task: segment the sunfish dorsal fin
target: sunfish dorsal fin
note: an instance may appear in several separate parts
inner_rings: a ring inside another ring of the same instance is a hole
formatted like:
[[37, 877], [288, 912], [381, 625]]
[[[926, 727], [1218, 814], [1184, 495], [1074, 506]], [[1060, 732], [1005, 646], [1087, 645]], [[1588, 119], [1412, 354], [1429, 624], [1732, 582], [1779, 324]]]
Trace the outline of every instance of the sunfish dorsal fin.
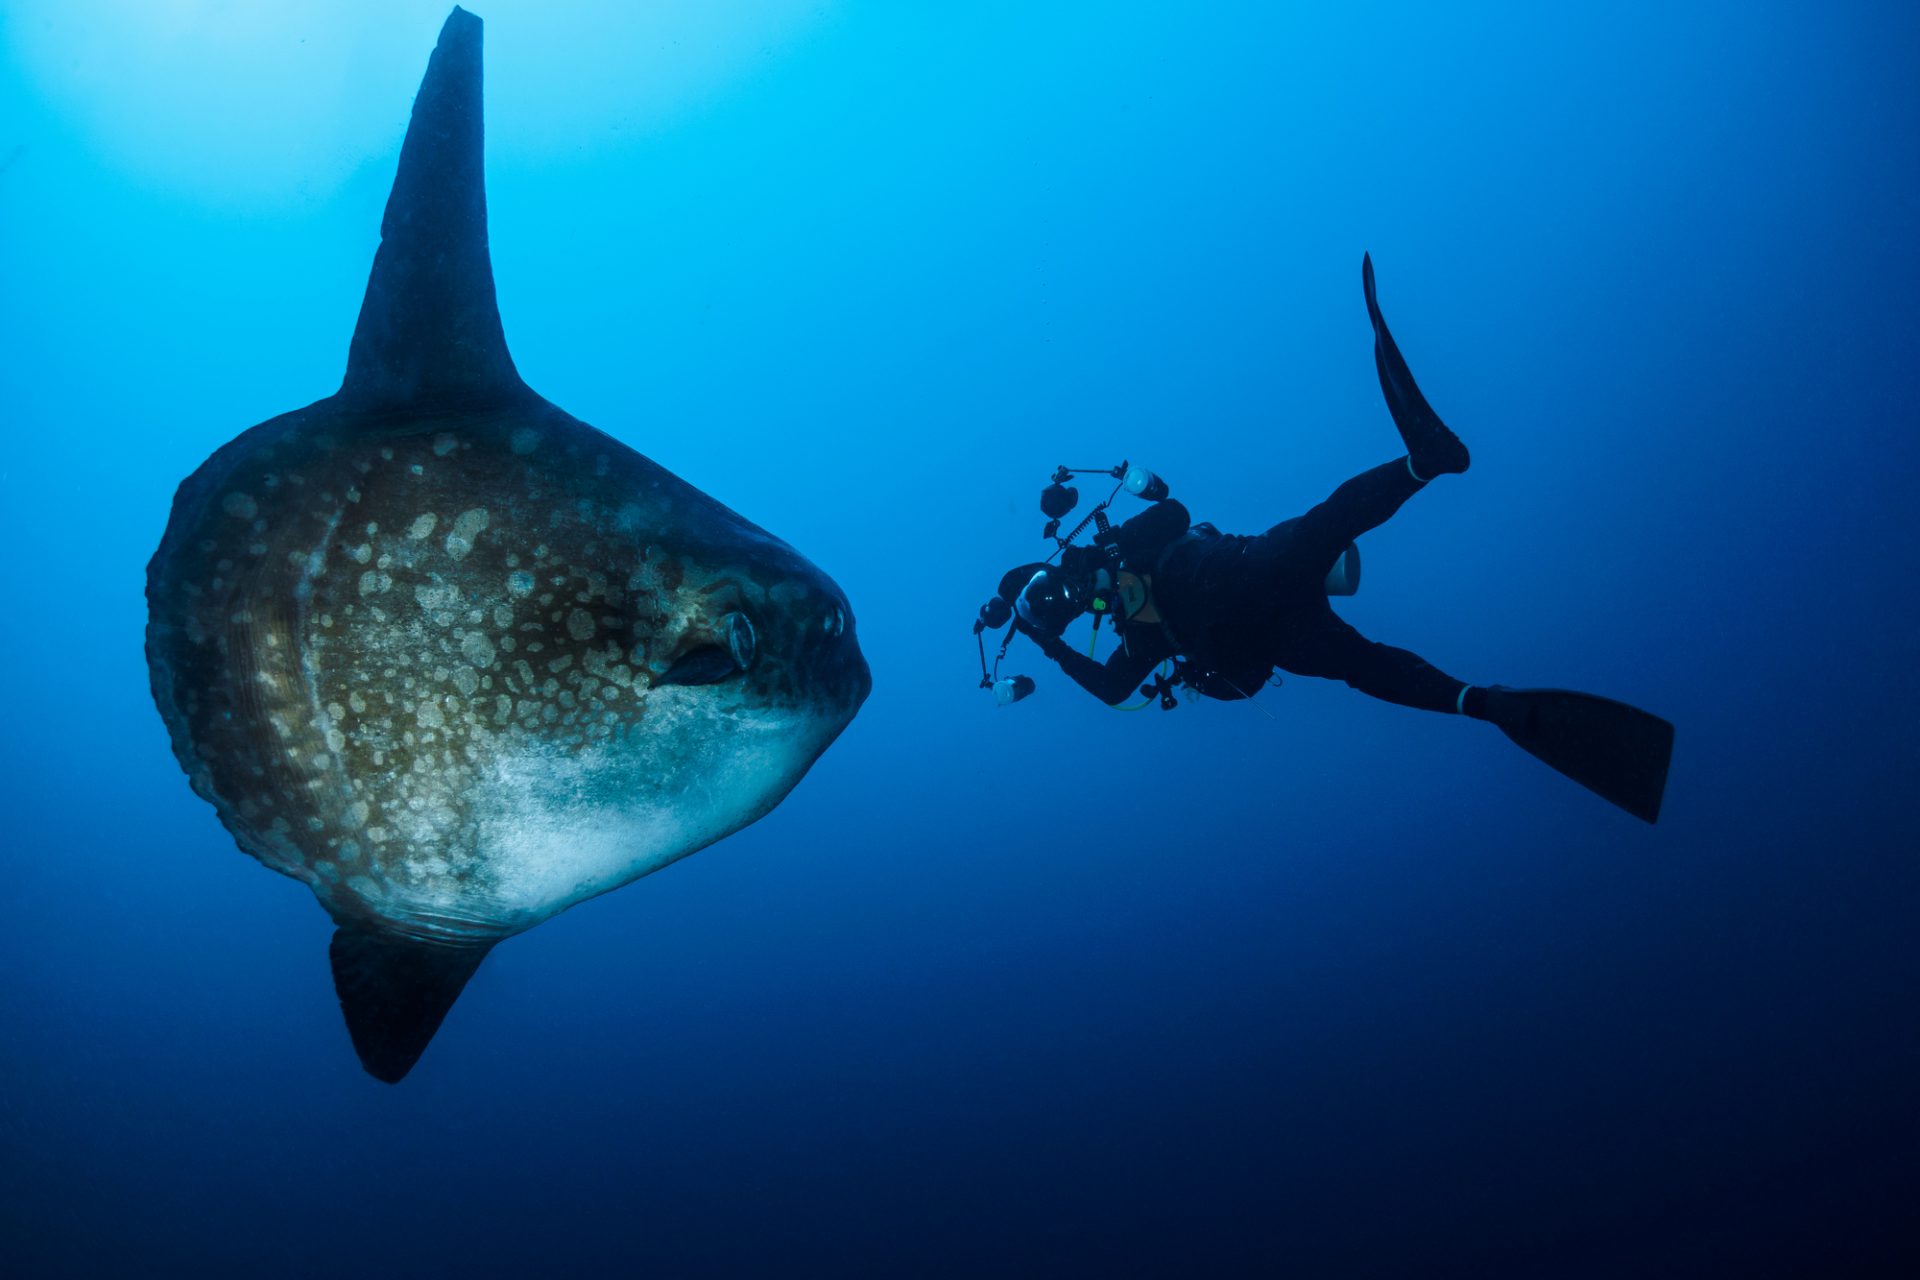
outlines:
[[466, 403], [499, 399], [525, 391], [503, 338], [489, 259], [483, 165], [482, 76], [482, 22], [457, 6], [445, 22], [416, 99], [381, 229], [381, 239], [351, 345], [341, 395], [351, 400], [393, 404]]

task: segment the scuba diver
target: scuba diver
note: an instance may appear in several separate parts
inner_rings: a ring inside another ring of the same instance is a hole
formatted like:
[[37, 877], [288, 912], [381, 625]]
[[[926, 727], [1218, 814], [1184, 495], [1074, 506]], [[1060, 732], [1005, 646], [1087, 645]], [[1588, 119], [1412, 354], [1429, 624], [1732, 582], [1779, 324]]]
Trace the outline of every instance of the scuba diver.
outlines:
[[[1023, 565], [1007, 574], [975, 624], [975, 634], [1010, 622], [1000, 656], [1016, 631], [1029, 637], [1079, 685], [1111, 706], [1125, 702], [1136, 690], [1170, 710], [1177, 685], [1216, 699], [1248, 699], [1280, 671], [1343, 681], [1365, 694], [1400, 705], [1490, 722], [1531, 754], [1648, 823], [1657, 820], [1665, 785], [1674, 727], [1662, 718], [1592, 694], [1473, 685], [1444, 673], [1412, 652], [1369, 640], [1333, 613], [1329, 594], [1353, 594], [1360, 570], [1354, 540], [1390, 519], [1408, 499], [1438, 477], [1467, 471], [1470, 451], [1430, 407], [1415, 382], [1377, 306], [1371, 257], [1363, 257], [1363, 284], [1380, 384], [1407, 453], [1348, 480], [1317, 506], [1256, 536], [1230, 535], [1192, 519], [1157, 476], [1124, 463], [1104, 473], [1120, 480], [1112, 494], [1063, 538], [1056, 530], [1078, 495], [1063, 482], [1075, 473], [1062, 466], [1041, 498], [1060, 562]], [[1062, 638], [1067, 625], [1087, 612], [1110, 621], [1122, 642], [1103, 664]], [[1028, 676], [997, 680], [988, 673], [982, 640], [982, 681], [1004, 703], [1018, 700], [1034, 689]], [[1118, 526], [1108, 523], [1104, 510], [1123, 487], [1152, 505]], [[1091, 523], [1098, 527], [1090, 545], [1074, 546], [1073, 539]]]

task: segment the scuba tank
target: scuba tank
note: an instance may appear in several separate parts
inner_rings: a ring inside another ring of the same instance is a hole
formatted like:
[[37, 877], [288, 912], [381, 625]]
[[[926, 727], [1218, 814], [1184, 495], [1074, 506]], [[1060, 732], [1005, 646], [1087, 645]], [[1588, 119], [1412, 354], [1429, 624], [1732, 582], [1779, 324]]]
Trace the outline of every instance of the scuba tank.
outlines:
[[1334, 597], [1348, 597], [1357, 594], [1360, 582], [1360, 561], [1357, 545], [1350, 543], [1335, 561], [1325, 580], [1326, 595]]

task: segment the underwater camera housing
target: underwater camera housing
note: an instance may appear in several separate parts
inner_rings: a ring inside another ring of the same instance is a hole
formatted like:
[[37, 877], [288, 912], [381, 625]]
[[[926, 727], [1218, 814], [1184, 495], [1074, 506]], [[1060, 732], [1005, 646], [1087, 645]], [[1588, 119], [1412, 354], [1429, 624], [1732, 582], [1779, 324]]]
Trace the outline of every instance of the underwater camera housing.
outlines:
[[[1016, 568], [1003, 577], [998, 592], [980, 606], [973, 627], [981, 664], [980, 688], [993, 691], [997, 705], [1010, 705], [1031, 695], [1037, 687], [1028, 675], [999, 676], [999, 667], [1017, 630], [1014, 611], [1024, 589], [1058, 557], [1064, 570], [1076, 576], [1093, 574], [1106, 560], [1118, 558], [1110, 540], [1111, 524], [1105, 513], [1123, 489], [1146, 502], [1158, 502], [1170, 496], [1169, 485], [1157, 474], [1124, 461], [1110, 468], [1082, 468], [1056, 467], [1040, 494], [1039, 505], [1047, 520], [1041, 535], [1056, 545], [1045, 561]], [[1062, 521], [1079, 505], [1079, 491], [1070, 483], [1077, 475], [1100, 475], [1116, 480], [1113, 490], [1063, 536], [1059, 532]], [[985, 653], [984, 632], [1005, 629], [991, 668]], [[1091, 525], [1095, 527], [1094, 546], [1074, 546], [1076, 538]], [[1172, 698], [1160, 690], [1161, 706], [1172, 706]]]

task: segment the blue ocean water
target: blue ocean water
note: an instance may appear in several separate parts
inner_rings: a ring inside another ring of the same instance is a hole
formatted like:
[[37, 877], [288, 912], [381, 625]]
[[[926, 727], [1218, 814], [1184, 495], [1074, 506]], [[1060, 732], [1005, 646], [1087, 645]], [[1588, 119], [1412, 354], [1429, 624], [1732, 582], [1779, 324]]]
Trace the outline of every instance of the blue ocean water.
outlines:
[[[143, 576], [178, 481], [239, 430], [337, 387], [413, 94], [446, 10], [423, 2], [311, 6], [14, 2], [0, 12], [0, 542], [7, 550], [0, 1034], [0, 1268], [10, 1275], [1895, 1275], [1916, 1261], [1914, 734], [1913, 348], [1920, 331], [1919, 21], [1910, 6], [1373, 6], [487, 4], [487, 157], [494, 269], [510, 346], [533, 387], [788, 539], [852, 598], [876, 690], [852, 727], [770, 817], [710, 850], [500, 946], [404, 1084], [364, 1076], [342, 1027], [324, 952], [332, 925], [303, 889], [246, 859], [183, 779], [146, 689]], [[1400, 709], [1306, 678], [1244, 704], [1112, 715], [1023, 646], [1009, 659], [1041, 692], [1006, 710], [979, 691], [969, 620], [1004, 568], [1042, 552], [1034, 496], [1053, 466], [1147, 462], [1203, 520], [1256, 532], [1400, 450], [1376, 383], [1358, 273], [1364, 249], [1411, 367], [1476, 458], [1363, 541], [1367, 581], [1343, 615], [1467, 680], [1592, 689], [1659, 711], [1680, 731], [1665, 815], [1647, 828], [1538, 765], [1484, 725]]]

